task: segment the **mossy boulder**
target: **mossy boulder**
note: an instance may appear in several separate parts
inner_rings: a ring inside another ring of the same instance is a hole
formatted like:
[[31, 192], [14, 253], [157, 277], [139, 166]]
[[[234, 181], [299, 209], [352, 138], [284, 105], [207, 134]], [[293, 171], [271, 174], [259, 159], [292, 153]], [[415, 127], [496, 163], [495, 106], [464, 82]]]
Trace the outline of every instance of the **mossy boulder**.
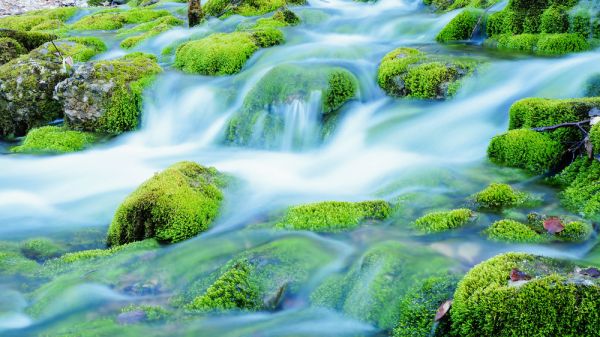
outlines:
[[478, 26], [483, 24], [483, 18], [485, 14], [483, 10], [473, 9], [466, 9], [455, 17], [440, 31], [435, 39], [439, 42], [462, 41], [471, 39], [473, 34]]
[[124, 28], [119, 31], [118, 36], [128, 36], [120, 44], [121, 47], [127, 49], [133, 48], [142, 42], [150, 38], [175, 27], [183, 25], [185, 22], [171, 15], [167, 15], [158, 18], [152, 21], [140, 24], [132, 28]]
[[118, 208], [110, 226], [107, 240], [109, 245], [114, 246], [150, 238], [155, 238], [162, 242], [172, 243], [188, 239], [208, 229], [212, 222], [217, 218], [223, 197], [222, 189], [225, 183], [225, 177], [213, 168], [207, 168], [192, 162], [180, 162], [166, 169], [148, 180], [129, 196], [125, 200]]
[[0, 65], [4, 64], [13, 59], [18, 57], [18, 56], [27, 53], [26, 49], [16, 40], [12, 38], [6, 37], [0, 37]]
[[437, 10], [444, 11], [449, 11], [457, 9], [466, 7], [477, 8], [489, 8], [500, 0], [423, 0], [424, 4], [432, 7]]
[[33, 50], [29, 55], [30, 57], [38, 59], [44, 59], [54, 61], [62, 61], [61, 58], [71, 57], [76, 62], [83, 62], [87, 61], [99, 53], [106, 51], [106, 46], [101, 39], [94, 37], [72, 37], [50, 42], [48, 42]]
[[235, 14], [245, 16], [256, 16], [265, 14], [276, 10], [287, 5], [302, 5], [306, 4], [306, 0], [263, 0], [259, 1], [247, 0], [236, 1], [222, 0], [209, 0], [203, 5], [203, 9], [208, 16], [225, 17]]
[[485, 43], [486, 46], [506, 50], [511, 50], [538, 54], [541, 55], [561, 55], [576, 52], [582, 52], [590, 49], [590, 43], [579, 34], [562, 33], [564, 34], [520, 34], [516, 35], [506, 34], [501, 34], [489, 39]]
[[40, 265], [35, 260], [29, 259], [23, 255], [18, 244], [7, 242], [0, 242], [0, 277], [10, 276], [11, 277], [32, 277], [36, 275], [40, 268]]
[[567, 209], [597, 222], [600, 218], [600, 161], [596, 160], [591, 160], [581, 156], [572, 163], [553, 179], [557, 182], [564, 188], [560, 195], [562, 203]]
[[280, 239], [248, 250], [240, 254], [230, 261], [218, 271], [214, 282], [186, 305], [187, 309], [202, 311], [217, 311], [238, 310], [251, 311], [276, 309], [286, 297], [292, 297], [298, 295], [304, 285], [322, 268], [335, 260], [335, 253], [315, 240], [299, 236], [293, 236]]
[[455, 291], [457, 284], [460, 279], [455, 275], [437, 275], [426, 278], [421, 283], [414, 286], [408, 291], [399, 304], [399, 316], [398, 323], [393, 331], [392, 337], [421, 337], [425, 336], [436, 337], [441, 337], [448, 336], [450, 332], [451, 321], [447, 317], [437, 322], [434, 320], [439, 307], [445, 302], [451, 299]]
[[471, 198], [477, 207], [481, 209], [498, 210], [520, 206], [533, 201], [531, 196], [523, 192], [517, 191], [507, 184], [497, 183], [492, 183], [483, 190], [471, 196]]
[[51, 240], [47, 238], [34, 238], [26, 241], [20, 244], [20, 249], [23, 255], [28, 258], [34, 260], [41, 262], [53, 258], [55, 258], [63, 254], [65, 251], [64, 247]]
[[492, 240], [499, 241], [519, 243], [538, 243], [546, 241], [546, 238], [536, 232], [527, 225], [517, 221], [508, 219], [494, 222], [489, 228], [485, 230], [486, 235]]
[[563, 145], [546, 134], [528, 129], [514, 129], [493, 138], [490, 143], [487, 150], [487, 155], [492, 162], [500, 165], [525, 169], [534, 173], [541, 174], [552, 170], [560, 161], [565, 150]]
[[11, 148], [11, 152], [18, 153], [65, 153], [79, 151], [84, 149], [97, 141], [98, 137], [91, 133], [69, 130], [63, 127], [51, 126], [36, 128], [29, 131], [22, 144]]
[[136, 129], [139, 121], [142, 104], [142, 94], [145, 88], [151, 84], [155, 76], [162, 71], [154, 56], [140, 53], [132, 53], [118, 59], [84, 63], [86, 64], [76, 65], [73, 74], [67, 79], [56, 86], [55, 94], [64, 107], [65, 120], [69, 128], [77, 130], [113, 134], [118, 134]]
[[[358, 81], [352, 73], [343, 68], [327, 66], [317, 66], [313, 65], [309, 68], [298, 65], [281, 65], [270, 70], [255, 86], [247, 95], [241, 109], [229, 122], [227, 141], [232, 144], [272, 148], [280, 148], [285, 140], [290, 143], [291, 147], [301, 147], [309, 141], [304, 133], [293, 130], [297, 125], [290, 125], [294, 121], [287, 120], [284, 111], [292, 105], [304, 106], [316, 115], [309, 121], [316, 130], [316, 138], [322, 138], [328, 125], [334, 124], [340, 108], [348, 101], [355, 97], [358, 92]], [[292, 130], [285, 139], [284, 131], [286, 128]]]
[[38, 47], [47, 42], [58, 39], [58, 36], [53, 34], [38, 32], [26, 32], [15, 30], [4, 29], [0, 29], [0, 37], [5, 38], [10, 38], [15, 40], [21, 44], [28, 52]]
[[[414, 287], [423, 284], [423, 280], [433, 276], [453, 273], [456, 266], [454, 262], [424, 247], [416, 247], [396, 242], [381, 242], [368, 249], [346, 273], [334, 274], [324, 281], [311, 295], [311, 301], [313, 305], [325, 307], [340, 311], [351, 317], [373, 324], [382, 329], [393, 329], [400, 320], [403, 301], [414, 299]], [[432, 298], [432, 303], [437, 300]]]
[[460, 87], [460, 80], [474, 71], [477, 62], [472, 59], [468, 59], [428, 54], [412, 48], [399, 48], [385, 55], [379, 66], [377, 79], [380, 87], [389, 95], [399, 97], [407, 97], [425, 99], [445, 99], [454, 95]]
[[[590, 238], [593, 232], [592, 225], [578, 219], [574, 220], [567, 217], [546, 216], [536, 213], [530, 213], [527, 218], [527, 222], [523, 223], [518, 221], [507, 219], [494, 222], [491, 226], [483, 232], [492, 240], [513, 243], [543, 243], [552, 241], [573, 242], [583, 242]], [[544, 222], [558, 222], [563, 225], [563, 229], [557, 232], [551, 232], [544, 227]]]
[[353, 229], [357, 227], [366, 220], [385, 220], [391, 213], [391, 207], [387, 202], [380, 200], [375, 201], [353, 202], [340, 202], [332, 201], [301, 205], [292, 207], [288, 209], [283, 217], [275, 224], [275, 228], [295, 230], [306, 230], [318, 232], [336, 232]]
[[26, 54], [5, 64], [0, 67], [0, 138], [4, 138], [25, 135], [29, 129], [42, 126], [62, 116], [62, 105], [53, 98], [54, 87], [68, 76], [62, 69], [61, 61], [31, 58]]
[[[519, 253], [509, 253], [494, 257], [476, 266], [459, 282], [450, 313], [452, 321], [452, 334], [466, 337], [485, 336], [501, 337], [506, 336], [594, 336], [599, 334], [597, 328], [600, 323], [600, 313], [596, 309], [600, 299], [600, 279], [591, 277], [579, 272], [577, 267], [582, 267], [569, 262]], [[522, 280], [510, 281], [510, 274], [522, 275]]]
[[449, 211], [444, 211], [432, 212], [425, 215], [418, 219], [414, 223], [414, 227], [418, 230], [425, 233], [429, 233], [445, 231], [461, 227], [473, 220], [474, 216], [474, 212], [468, 209], [457, 209]]
[[75, 30], [116, 30], [121, 28], [127, 24], [138, 24], [152, 21], [165, 16], [169, 16], [170, 12], [166, 10], [158, 10], [143, 8], [136, 8], [129, 10], [106, 10], [91, 14], [82, 18], [73, 24], [71, 28]]
[[24, 31], [28, 31], [33, 30], [37, 26], [43, 25], [49, 22], [62, 24], [74, 15], [78, 10], [78, 8], [72, 7], [63, 7], [59, 8], [29, 11], [25, 14], [8, 16], [0, 18], [0, 29], [4, 29]]

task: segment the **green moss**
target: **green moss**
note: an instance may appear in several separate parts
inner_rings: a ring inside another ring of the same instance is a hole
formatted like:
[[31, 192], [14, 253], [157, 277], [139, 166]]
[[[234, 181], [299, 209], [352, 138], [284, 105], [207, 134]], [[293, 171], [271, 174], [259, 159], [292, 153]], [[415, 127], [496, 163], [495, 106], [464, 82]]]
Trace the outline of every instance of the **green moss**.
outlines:
[[[588, 113], [594, 107], [600, 107], [600, 98], [559, 99], [532, 98], [528, 98], [515, 102], [510, 109], [509, 129], [524, 129], [548, 126], [569, 122], [578, 122], [589, 118]], [[562, 144], [568, 144], [581, 140], [581, 132], [575, 128], [560, 128], [556, 130], [543, 132], [552, 139], [558, 141]]]
[[590, 160], [584, 157], [580, 157], [554, 178], [555, 180], [564, 187], [564, 191], [560, 194], [562, 203], [566, 208], [574, 212], [596, 221], [600, 218], [600, 162], [596, 160]]
[[580, 221], [568, 222], [570, 223], [565, 224], [565, 228], [560, 232], [555, 235], [563, 241], [576, 242], [581, 242], [586, 240], [590, 237], [593, 232], [592, 226], [588, 223]]
[[538, 42], [536, 51], [538, 54], [553, 55], [561, 55], [576, 52], [580, 52], [588, 50], [591, 48], [590, 44], [580, 34], [542, 34]]
[[448, 11], [466, 7], [479, 8], [489, 8], [500, 0], [423, 0], [423, 3], [429, 6], [433, 7], [437, 10]]
[[247, 310], [260, 310], [262, 307], [262, 301], [259, 295], [259, 289], [255, 282], [251, 277], [251, 273], [253, 266], [246, 261], [239, 261], [219, 277], [206, 291], [206, 293], [194, 299], [187, 307], [187, 309], [205, 311], [219, 311], [236, 309]]
[[60, 256], [64, 251], [63, 247], [51, 240], [46, 238], [33, 238], [21, 243], [20, 248], [21, 251], [24, 256], [30, 259], [38, 261], [43, 261]]
[[540, 28], [542, 33], [548, 33], [552, 34], [557, 33], [564, 33], [568, 31], [569, 27], [569, 17], [565, 7], [555, 6], [549, 6], [543, 13], [541, 17]]
[[440, 99], [452, 96], [460, 85], [459, 80], [474, 70], [476, 62], [471, 59], [463, 59], [425, 54], [416, 49], [408, 48], [399, 48], [383, 56], [378, 71], [378, 84], [389, 96]]
[[[536, 49], [540, 36], [537, 34], [522, 34], [516, 35], [506, 34], [502, 34], [494, 37], [495, 46], [499, 49], [508, 50], [512, 50], [530, 53], [533, 53]], [[490, 41], [486, 41], [486, 45], [490, 45]]]
[[589, 97], [596, 97], [600, 96], [600, 74], [597, 74], [590, 76], [586, 82], [585, 87], [585, 91], [584, 96]]
[[3, 247], [0, 250], [0, 275], [13, 277], [18, 276], [30, 277], [35, 275], [38, 271], [40, 267], [36, 261], [26, 258], [16, 247], [12, 249], [9, 247]]
[[501, 220], [493, 223], [485, 232], [490, 239], [497, 241], [520, 243], [537, 243], [546, 241], [546, 237], [537, 233], [525, 224], [512, 220]]
[[496, 210], [521, 206], [530, 199], [526, 193], [517, 191], [507, 184], [493, 183], [483, 190], [473, 195], [472, 198], [478, 208], [487, 209], [496, 209]]
[[466, 224], [473, 218], [474, 214], [470, 209], [457, 209], [455, 210], [429, 213], [418, 219], [414, 223], [414, 225], [418, 230], [426, 233], [439, 232], [457, 228]]
[[483, 24], [483, 16], [485, 15], [484, 11], [475, 9], [466, 9], [450, 21], [438, 34], [435, 39], [439, 42], [461, 41], [470, 39], [478, 24]]
[[[358, 89], [358, 81], [354, 75], [345, 69], [336, 67], [315, 65], [310, 68], [296, 65], [282, 65], [273, 68], [261, 79], [245, 98], [241, 111], [230, 120], [227, 137], [228, 142], [240, 145], [252, 145], [270, 148], [280, 147], [285, 126], [285, 120], [278, 109], [294, 100], [308, 102], [314, 98], [315, 92], [321, 92], [321, 107], [317, 118], [323, 131], [324, 125], [336, 117], [339, 109], [345, 103], [356, 96]], [[294, 140], [294, 145], [301, 143], [303, 139]], [[255, 133], [257, 129], [261, 130], [260, 134]]]
[[144, 312], [146, 322], [152, 322], [163, 321], [171, 316], [171, 312], [170, 312], [161, 306], [155, 305], [134, 305], [132, 304], [121, 309], [122, 313], [132, 312], [136, 311], [140, 311]]
[[160, 241], [172, 243], [188, 239], [206, 230], [218, 215], [221, 202], [223, 198], [221, 190], [223, 183], [223, 176], [213, 168], [206, 168], [192, 162], [180, 162], [149, 179], [130, 195], [125, 200], [118, 209], [109, 228], [108, 241], [109, 245], [118, 245], [153, 237]]
[[170, 12], [166, 10], [158, 10], [135, 8], [127, 11], [114, 10], [101, 11], [84, 17], [73, 24], [71, 27], [76, 30], [114, 30], [122, 28], [126, 24], [138, 24], [152, 21], [165, 16], [169, 16]]
[[28, 51], [16, 40], [12, 38], [6, 37], [0, 37], [0, 65], [4, 64], [22, 54], [24, 54]]
[[224, 17], [236, 14], [244, 16], [256, 16], [265, 14], [276, 10], [287, 5], [300, 5], [305, 4], [306, 0], [242, 0], [237, 2], [233, 2], [226, 0], [209, 0], [203, 5], [203, 9], [207, 14], [207, 15], [219, 17]]
[[28, 51], [30, 51], [38, 47], [47, 42], [58, 39], [57, 35], [47, 33], [35, 32], [25, 32], [14, 30], [0, 30], [0, 37], [12, 38], [17, 41]]
[[434, 322], [435, 315], [440, 305], [452, 298], [454, 292], [459, 279], [453, 275], [443, 275], [438, 276], [432, 276], [424, 279], [422, 283], [416, 285], [410, 289], [399, 304], [399, 318], [398, 323], [393, 332], [392, 337], [421, 337], [425, 336], [436, 337], [448, 336], [450, 332], [450, 320], [444, 319], [437, 323]]
[[167, 15], [150, 22], [143, 23], [132, 28], [120, 30], [118, 36], [125, 36], [135, 34], [137, 35], [128, 37], [120, 43], [121, 47], [128, 49], [132, 48], [141, 42], [147, 39], [178, 26], [183, 25], [183, 21], [171, 15]]
[[600, 154], [600, 124], [595, 124], [591, 129], [589, 133], [589, 138], [591, 143], [592, 143], [594, 154]]
[[285, 215], [276, 225], [277, 228], [285, 229], [306, 230], [320, 232], [335, 232], [354, 229], [367, 219], [380, 220], [386, 219], [391, 214], [391, 208], [388, 203], [384, 201], [346, 202], [340, 202], [330, 201], [291, 207], [287, 211]]
[[235, 32], [227, 34], [219, 33], [213, 34], [203, 39], [186, 43], [177, 48], [175, 62], [175, 67], [179, 68], [188, 73], [197, 73], [205, 75], [227, 75], [236, 73], [240, 71], [246, 62], [258, 49], [251, 34], [247, 32]]
[[[596, 310], [600, 297], [599, 280], [574, 273], [575, 266], [566, 262], [525, 254], [510, 253], [497, 256], [474, 267], [457, 286], [451, 311], [452, 327], [453, 334], [466, 337], [483, 336], [520, 336], [524, 335], [536, 337], [549, 336], [592, 336], [597, 334], [597, 327], [600, 322], [600, 313]], [[530, 281], [525, 281], [518, 285], [512, 284], [508, 280], [512, 268], [516, 268], [532, 277]]]
[[125, 251], [128, 252], [142, 251], [154, 249], [160, 247], [157, 241], [153, 239], [149, 239], [147, 240], [141, 241], [108, 248], [109, 249], [93, 249], [67, 253], [58, 258], [47, 263], [47, 267], [51, 269], [55, 268], [59, 268], [62, 266], [77, 263], [88, 262], [112, 256], [119, 252]]
[[73, 7], [64, 7], [60, 8], [30, 11], [21, 15], [8, 16], [0, 18], [0, 28], [4, 29], [26, 31], [32, 30], [36, 26], [42, 25], [57, 21], [64, 22], [74, 15], [78, 9]]
[[89, 133], [77, 131], [72, 131], [61, 127], [51, 126], [36, 128], [29, 131], [25, 139], [21, 145], [11, 148], [11, 152], [20, 153], [65, 153], [79, 151], [84, 149], [94, 143], [98, 138], [94, 135]]
[[528, 129], [515, 129], [493, 138], [488, 146], [487, 153], [491, 161], [500, 165], [525, 169], [533, 173], [542, 174], [554, 168], [558, 163], [562, 157], [564, 147], [558, 142], [554, 140], [548, 135]]
[[47, 59], [48, 60], [60, 61], [60, 54], [63, 57], [71, 57], [76, 62], [83, 62], [87, 61], [99, 53], [106, 51], [106, 46], [101, 39], [94, 37], [72, 37], [52, 42], [48, 42], [37, 48], [30, 53], [31, 57]]

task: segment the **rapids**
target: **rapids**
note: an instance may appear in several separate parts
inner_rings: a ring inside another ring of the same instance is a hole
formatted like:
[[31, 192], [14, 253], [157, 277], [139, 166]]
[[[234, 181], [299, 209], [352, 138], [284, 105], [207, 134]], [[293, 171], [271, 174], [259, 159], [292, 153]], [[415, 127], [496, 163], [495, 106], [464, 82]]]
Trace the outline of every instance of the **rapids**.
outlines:
[[[495, 167], [486, 161], [486, 147], [491, 137], [506, 130], [509, 106], [519, 98], [532, 97], [581, 97], [586, 76], [600, 71], [600, 53], [595, 51], [556, 58], [543, 58], [488, 51], [473, 43], [445, 47], [435, 43], [435, 34], [458, 13], [434, 14], [422, 5], [420, 0], [381, 0], [374, 4], [342, 0], [309, 0], [308, 6], [294, 8], [304, 24], [285, 28], [286, 44], [258, 51], [238, 75], [222, 77], [189, 76], [172, 68], [172, 59], [159, 58], [165, 71], [145, 93], [141, 129], [82, 152], [56, 156], [0, 155], [0, 237], [4, 240], [21, 240], [32, 237], [68, 238], [82, 231], [104, 234], [119, 203], [142, 182], [174, 162], [189, 159], [240, 178], [244, 182], [228, 193], [223, 214], [210, 230], [193, 239], [155, 251], [151, 270], [182, 278], [181, 287], [186, 286], [186, 269], [222, 262], [245, 248], [258, 246], [282, 236], [303, 236], [335, 254], [335, 260], [322, 266], [296, 299], [274, 313], [237, 314], [201, 318], [185, 326], [154, 326], [148, 331], [206, 336], [376, 336], [378, 329], [339, 313], [308, 306], [308, 295], [329, 273], [349, 266], [372, 244], [389, 239], [427, 245], [467, 267], [503, 251], [525, 251], [578, 259], [590, 248], [589, 244], [513, 245], [486, 242], [474, 230], [425, 237], [407, 235], [407, 223], [423, 210], [460, 206], [465, 198], [493, 181], [516, 182], [524, 176], [520, 171]], [[311, 67], [318, 64], [339, 65], [353, 72], [361, 82], [359, 98], [345, 105], [336, 129], [322, 144], [317, 144], [313, 121], [320, 97], [316, 92], [309, 102], [293, 101], [277, 108], [288, 122], [281, 148], [271, 150], [223, 145], [227, 120], [241, 107], [244, 97], [269, 70], [282, 63]], [[400, 100], [386, 97], [374, 79], [379, 61], [388, 51], [400, 46], [415, 46], [434, 52], [476, 56], [486, 63], [467, 81], [454, 99], [442, 102]], [[304, 234], [242, 229], [289, 205], [320, 200], [365, 200], [371, 197], [401, 202], [402, 216], [381, 226], [361, 228], [349, 234], [331, 235]], [[11, 336], [38, 334], [50, 327], [71, 322], [84, 314], [91, 315], [107, 306], [136, 301], [103, 285], [84, 281], [68, 290], [65, 301], [53, 308], [53, 314], [33, 320], [23, 310], [27, 299], [11, 286], [14, 280], [0, 280], [0, 334]], [[214, 19], [194, 29], [176, 28], [144, 42], [134, 49], [160, 55], [162, 50], [177, 41], [204, 36], [216, 31], [230, 31], [245, 18], [234, 16], [222, 21]], [[543, 193], [551, 208], [559, 209], [555, 191], [532, 177], [520, 186], [530, 191]], [[112, 35], [101, 35], [112, 48], [95, 59], [116, 58], [124, 53]], [[235, 92], [234, 100], [222, 93], [226, 90]], [[162, 6], [175, 11], [180, 3]], [[491, 10], [502, 9], [502, 2]], [[0, 151], [9, 145], [0, 143]], [[293, 146], [301, 138], [301, 146]]]

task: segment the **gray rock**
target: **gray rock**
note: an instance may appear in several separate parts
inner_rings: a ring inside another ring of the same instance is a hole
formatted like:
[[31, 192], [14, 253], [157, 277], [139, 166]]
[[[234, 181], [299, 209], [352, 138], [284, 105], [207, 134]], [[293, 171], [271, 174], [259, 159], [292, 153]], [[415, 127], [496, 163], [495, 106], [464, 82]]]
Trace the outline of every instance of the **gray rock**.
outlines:
[[134, 324], [142, 322], [146, 319], [146, 315], [144, 311], [140, 310], [133, 310], [135, 311], [125, 312], [122, 313], [117, 316], [117, 323], [121, 325], [127, 325]]

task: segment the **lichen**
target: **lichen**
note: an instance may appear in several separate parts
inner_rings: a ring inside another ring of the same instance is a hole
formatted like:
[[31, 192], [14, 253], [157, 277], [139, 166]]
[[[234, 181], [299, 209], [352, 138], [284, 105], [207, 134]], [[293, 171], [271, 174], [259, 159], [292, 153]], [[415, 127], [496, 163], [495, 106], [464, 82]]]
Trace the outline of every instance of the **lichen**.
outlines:
[[96, 135], [89, 133], [69, 130], [63, 127], [51, 126], [36, 128], [29, 131], [26, 137], [21, 145], [11, 148], [11, 152], [18, 153], [65, 153], [79, 151], [84, 149], [98, 140]]
[[414, 227], [418, 229], [419, 231], [427, 233], [439, 232], [457, 228], [465, 225], [473, 218], [474, 214], [470, 209], [457, 209], [456, 210], [435, 212], [429, 213], [418, 219], [414, 223]]
[[192, 162], [180, 162], [166, 169], [148, 180], [124, 200], [117, 210], [109, 229], [108, 244], [114, 246], [150, 238], [155, 238], [162, 242], [172, 243], [188, 239], [208, 229], [218, 215], [223, 196], [221, 189], [224, 184], [224, 178], [216, 169], [204, 167]]

